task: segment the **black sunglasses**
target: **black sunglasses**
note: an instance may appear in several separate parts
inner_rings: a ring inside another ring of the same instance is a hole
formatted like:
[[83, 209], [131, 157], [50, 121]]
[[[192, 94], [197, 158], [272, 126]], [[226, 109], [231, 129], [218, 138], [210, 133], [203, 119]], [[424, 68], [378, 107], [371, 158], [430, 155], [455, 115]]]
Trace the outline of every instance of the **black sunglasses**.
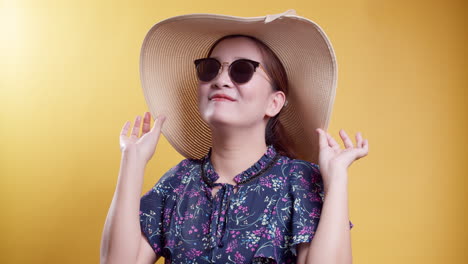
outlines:
[[[247, 83], [252, 77], [254, 73], [259, 66], [266, 72], [263, 68], [259, 62], [247, 59], [238, 59], [233, 62], [229, 65], [228, 72], [231, 80], [239, 84]], [[220, 63], [217, 59], [213, 58], [202, 58], [194, 61], [196, 68], [198, 78], [202, 81], [207, 82], [213, 80], [221, 72], [222, 64], [228, 64], [228, 62]]]

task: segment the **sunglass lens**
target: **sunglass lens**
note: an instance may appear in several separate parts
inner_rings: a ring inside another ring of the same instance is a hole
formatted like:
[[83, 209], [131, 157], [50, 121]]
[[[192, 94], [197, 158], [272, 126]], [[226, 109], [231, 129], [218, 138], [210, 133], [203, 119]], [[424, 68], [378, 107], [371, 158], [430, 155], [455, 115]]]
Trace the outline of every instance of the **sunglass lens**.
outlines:
[[240, 60], [238, 60], [232, 64], [230, 74], [232, 79], [237, 83], [245, 83], [249, 81], [252, 78], [255, 68], [252, 64], [246, 61]]
[[206, 82], [210, 81], [217, 76], [220, 66], [219, 62], [213, 59], [206, 59], [199, 61], [199, 62], [197, 66], [197, 71], [198, 77], [201, 81], [205, 81]]

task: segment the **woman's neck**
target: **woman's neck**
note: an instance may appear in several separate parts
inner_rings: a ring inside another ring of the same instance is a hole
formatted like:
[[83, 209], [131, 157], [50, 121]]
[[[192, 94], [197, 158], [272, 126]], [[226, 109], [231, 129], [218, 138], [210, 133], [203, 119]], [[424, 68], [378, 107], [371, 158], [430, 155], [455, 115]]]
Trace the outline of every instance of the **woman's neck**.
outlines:
[[267, 149], [264, 128], [260, 127], [255, 129], [242, 129], [236, 130], [232, 129], [227, 132], [226, 131], [220, 132], [215, 129], [212, 129], [212, 150], [210, 159], [213, 166], [220, 178], [215, 182], [235, 184], [234, 179], [235, 176], [249, 168], [263, 156]]

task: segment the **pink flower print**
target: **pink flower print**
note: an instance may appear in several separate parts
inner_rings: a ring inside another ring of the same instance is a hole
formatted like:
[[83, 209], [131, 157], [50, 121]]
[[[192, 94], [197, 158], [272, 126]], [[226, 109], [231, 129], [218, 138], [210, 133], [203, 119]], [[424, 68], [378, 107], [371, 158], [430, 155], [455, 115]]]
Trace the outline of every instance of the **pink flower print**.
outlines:
[[312, 192], [314, 193], [310, 193], [310, 201], [315, 202], [322, 202], [322, 197], [317, 193], [319, 192]]
[[178, 224], [182, 224], [182, 223], [184, 219], [184, 217], [179, 217], [179, 219]]
[[154, 242], [153, 247], [155, 253], [159, 253], [161, 250], [161, 248], [155, 243]]
[[273, 239], [273, 244], [276, 246], [280, 246], [282, 241], [283, 241], [284, 238], [281, 232], [280, 228], [276, 227], [274, 232], [275, 236]]
[[203, 234], [208, 234], [209, 232], [209, 225], [206, 223], [202, 223], [202, 230]]
[[303, 188], [308, 189], [310, 184], [304, 177], [301, 177], [300, 179], [301, 185]]
[[193, 259], [201, 255], [202, 253], [202, 251], [194, 249], [193, 247], [191, 250], [186, 253], [186, 256], [191, 259]]
[[276, 236], [281, 238], [282, 237], [281, 234], [281, 230], [277, 227], [275, 231], [275, 234]]
[[183, 192], [184, 186], [185, 185], [180, 184], [182, 185], [179, 185], [175, 190], [174, 188], [174, 193], [179, 194], [181, 194]]
[[188, 232], [190, 234], [198, 232], [198, 230], [193, 224], [191, 228]]
[[264, 177], [260, 178], [260, 185], [263, 186], [270, 188], [272, 187], [272, 184], [268, 177], [262, 178]]
[[262, 226], [264, 227], [262, 227], [259, 229], [252, 231], [252, 233], [256, 235], [260, 235], [264, 236], [264, 235], [266, 232], [266, 227]]
[[237, 251], [236, 250], [235, 257], [235, 262], [237, 263], [244, 262], [245, 260], [245, 258], [246, 257], [242, 256], [242, 254]]
[[300, 230], [299, 235], [303, 235], [313, 233], [312, 228], [313, 227], [308, 226], [304, 226], [306, 227], [303, 227], [301, 231]]
[[240, 231], [236, 231], [232, 230], [230, 232], [232, 237], [234, 238], [235, 237], [239, 235], [240, 233]]
[[318, 208], [312, 208], [314, 209], [310, 212], [309, 217], [314, 218], [319, 218], [321, 213], [321, 210]]
[[248, 208], [249, 207], [245, 206], [239, 205], [238, 209], [242, 211], [243, 213], [247, 212]]
[[175, 244], [175, 240], [172, 239], [167, 241], [167, 246], [170, 247], [174, 247]]
[[226, 253], [234, 252], [232, 251], [237, 248], [238, 244], [237, 245], [237, 240], [235, 239], [229, 242], [227, 247], [226, 249]]
[[189, 197], [191, 198], [193, 197], [197, 197], [201, 194], [197, 191], [192, 191], [189, 193]]
[[166, 225], [169, 225], [170, 224], [172, 209], [168, 208], [166, 208], [164, 214], [164, 220], [163, 220]]

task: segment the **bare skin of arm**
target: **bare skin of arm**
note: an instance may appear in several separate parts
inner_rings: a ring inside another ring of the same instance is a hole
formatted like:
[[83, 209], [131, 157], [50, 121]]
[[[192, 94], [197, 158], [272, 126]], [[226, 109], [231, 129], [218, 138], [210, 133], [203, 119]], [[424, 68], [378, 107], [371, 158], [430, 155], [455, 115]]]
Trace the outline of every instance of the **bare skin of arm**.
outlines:
[[100, 254], [100, 263], [111, 264], [126, 263], [155, 263], [159, 257], [155, 253], [148, 242], [145, 237], [141, 232], [139, 220], [139, 208], [145, 168], [147, 163], [151, 158], [154, 153], [159, 137], [162, 124], [166, 118], [157, 118], [152, 129], [150, 131], [150, 115], [147, 111], [144, 118], [142, 136], [139, 137], [141, 119], [138, 115], [130, 137], [126, 137], [130, 126], [129, 120], [125, 123], [120, 136], [120, 146], [122, 154], [120, 169], [115, 192], [108, 212], [102, 236]]
[[347, 183], [344, 182], [340, 184], [336, 184], [325, 190], [325, 199], [318, 227], [313, 240], [309, 243], [302, 243], [298, 245], [298, 263], [319, 263], [348, 264], [352, 263], [351, 240], [348, 212], [348, 200]]
[[356, 136], [357, 145], [353, 147], [353, 143], [344, 130], [340, 130], [340, 135], [345, 145], [345, 149], [341, 149], [340, 145], [333, 139], [329, 133], [321, 129], [317, 129], [319, 136], [319, 143], [320, 147], [319, 160], [320, 171], [324, 182], [324, 188], [325, 198], [318, 227], [313, 239], [310, 243], [302, 243], [298, 245], [298, 256], [297, 263], [304, 264], [352, 264], [352, 259], [351, 240], [349, 220], [348, 195], [348, 176], [347, 169], [354, 161], [368, 155], [368, 143], [367, 139], [363, 140], [360, 131]]

